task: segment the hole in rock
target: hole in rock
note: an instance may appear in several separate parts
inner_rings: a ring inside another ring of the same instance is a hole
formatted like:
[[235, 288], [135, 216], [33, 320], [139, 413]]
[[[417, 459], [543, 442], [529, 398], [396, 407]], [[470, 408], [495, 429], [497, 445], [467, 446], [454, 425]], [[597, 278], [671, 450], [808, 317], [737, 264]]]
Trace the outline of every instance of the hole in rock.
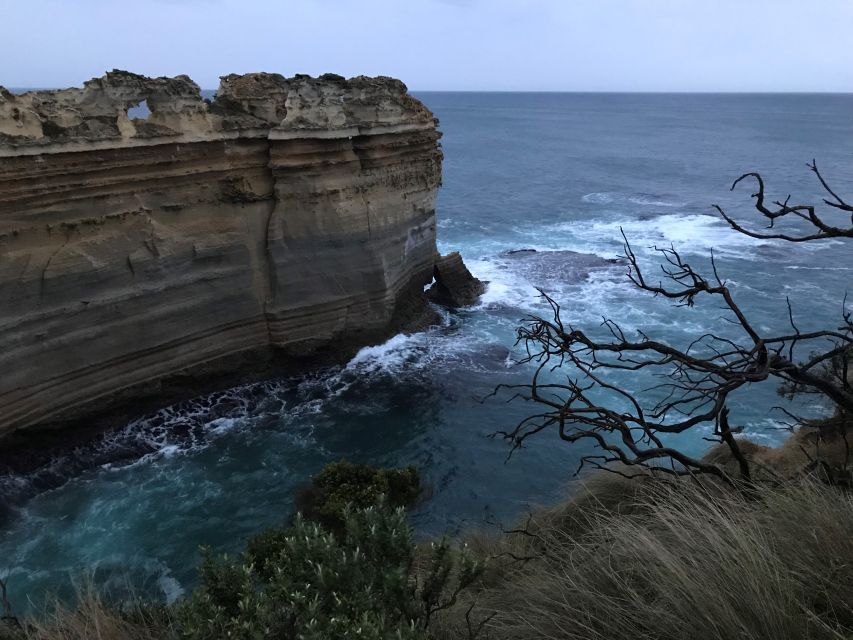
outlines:
[[146, 120], [151, 113], [146, 100], [142, 100], [142, 101], [131, 107], [127, 111], [128, 118], [132, 120], [135, 119]]

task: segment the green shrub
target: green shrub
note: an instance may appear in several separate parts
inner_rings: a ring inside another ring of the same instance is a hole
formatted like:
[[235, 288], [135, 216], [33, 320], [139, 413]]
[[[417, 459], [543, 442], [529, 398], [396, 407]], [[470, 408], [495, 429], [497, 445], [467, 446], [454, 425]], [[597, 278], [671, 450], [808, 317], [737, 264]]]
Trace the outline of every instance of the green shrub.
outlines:
[[430, 546], [421, 576], [415, 568], [415, 544], [403, 510], [380, 506], [343, 511], [343, 535], [334, 535], [321, 525], [298, 515], [290, 530], [270, 530], [254, 538], [240, 558], [224, 556], [216, 558], [206, 551], [200, 571], [201, 586], [177, 608], [177, 617], [183, 636], [191, 640], [293, 638], [303, 640], [329, 639], [408, 640], [424, 639], [432, 614], [453, 604], [460, 592], [476, 580], [483, 568], [465, 548], [453, 548], [445, 541]]
[[349, 505], [355, 508], [366, 508], [375, 505], [382, 496], [390, 508], [409, 508], [416, 502], [421, 492], [421, 481], [417, 470], [413, 465], [403, 469], [377, 469], [367, 465], [355, 464], [345, 460], [326, 465], [313, 479], [311, 487], [297, 497], [297, 508], [306, 519], [317, 521], [335, 533], [342, 533], [344, 526], [344, 512]]
[[271, 578], [271, 574], [267, 573], [266, 566], [275, 567], [274, 562], [282, 552], [287, 549], [288, 541], [293, 533], [293, 529], [271, 528], [262, 531], [251, 538], [247, 543], [246, 554], [248, 560], [265, 581]]
[[455, 604], [461, 592], [480, 576], [484, 568], [465, 547], [451, 546], [446, 540], [418, 549], [403, 508], [414, 504], [421, 491], [417, 469], [377, 469], [342, 461], [328, 465], [315, 477], [305, 513], [298, 513], [290, 527], [269, 529], [254, 536], [240, 555], [216, 555], [204, 548], [199, 569], [199, 586], [191, 595], [172, 606], [138, 608], [130, 617], [95, 598], [89, 609], [58, 614], [58, 621], [37, 630], [39, 640], [52, 640], [53, 636], [72, 639], [89, 637], [93, 628], [116, 630], [114, 635], [90, 637], [119, 638], [184, 638], [188, 640], [328, 640], [426, 640], [433, 615]]

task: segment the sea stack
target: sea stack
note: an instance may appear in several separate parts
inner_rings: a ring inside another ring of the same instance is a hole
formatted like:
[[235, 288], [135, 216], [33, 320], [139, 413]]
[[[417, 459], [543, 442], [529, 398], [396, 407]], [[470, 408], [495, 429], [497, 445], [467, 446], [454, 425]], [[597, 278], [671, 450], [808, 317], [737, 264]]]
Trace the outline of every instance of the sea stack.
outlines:
[[[424, 290], [436, 271], [435, 205], [442, 159], [436, 118], [399, 80], [385, 77], [295, 76], [259, 73], [224, 76], [214, 100], [206, 100], [189, 77], [151, 78], [115, 70], [78, 88], [15, 95], [0, 87], [0, 369], [0, 437], [20, 428], [61, 425], [138, 398], [158, 398], [179, 387], [193, 390], [192, 381], [306, 359], [316, 354], [341, 354], [418, 322], [417, 314], [429, 312]], [[134, 106], [147, 105], [148, 117], [133, 118]]]

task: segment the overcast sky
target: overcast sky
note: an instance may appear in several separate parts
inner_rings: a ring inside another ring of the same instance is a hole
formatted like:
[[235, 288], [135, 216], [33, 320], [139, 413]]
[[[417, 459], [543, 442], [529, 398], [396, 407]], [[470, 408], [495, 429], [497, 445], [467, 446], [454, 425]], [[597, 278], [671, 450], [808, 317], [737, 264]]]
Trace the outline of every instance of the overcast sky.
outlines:
[[853, 0], [0, 0], [3, 37], [0, 84], [11, 87], [72, 86], [115, 67], [149, 75], [188, 74], [204, 88], [216, 88], [219, 75], [263, 70], [285, 74], [334, 72], [343, 75], [393, 75], [417, 90], [696, 91], [853, 91]]

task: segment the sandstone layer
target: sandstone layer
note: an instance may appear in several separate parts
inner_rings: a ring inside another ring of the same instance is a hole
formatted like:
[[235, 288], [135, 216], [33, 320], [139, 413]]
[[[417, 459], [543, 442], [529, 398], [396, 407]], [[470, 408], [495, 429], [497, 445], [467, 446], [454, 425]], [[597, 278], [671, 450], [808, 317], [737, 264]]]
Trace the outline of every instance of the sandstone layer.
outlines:
[[[265, 74], [224, 76], [214, 100], [203, 99], [198, 86], [185, 76], [153, 79], [116, 70], [73, 89], [15, 94], [0, 88], [0, 392], [0, 436], [22, 428], [61, 423], [134, 397], [158, 395], [165, 381], [222, 372], [250, 354], [296, 359], [324, 351], [337, 351], [389, 334], [423, 301], [423, 288], [432, 280], [436, 263], [435, 198], [441, 179], [441, 153], [435, 117], [399, 81], [389, 78], [293, 77]], [[127, 112], [142, 102], [151, 112], [146, 118], [132, 118]]]

